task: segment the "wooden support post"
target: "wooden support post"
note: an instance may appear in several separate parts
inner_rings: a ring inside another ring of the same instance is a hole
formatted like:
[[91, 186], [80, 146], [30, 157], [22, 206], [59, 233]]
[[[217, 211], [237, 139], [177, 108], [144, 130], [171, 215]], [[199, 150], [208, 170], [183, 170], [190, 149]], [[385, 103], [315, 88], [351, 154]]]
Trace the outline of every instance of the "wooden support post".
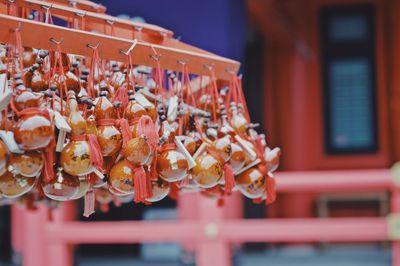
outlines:
[[199, 204], [198, 206], [199, 216], [204, 227], [198, 230], [203, 230], [204, 237], [205, 239], [197, 244], [196, 257], [196, 266], [203, 266], [216, 265], [221, 266], [231, 266], [231, 261], [230, 248], [227, 242], [219, 236], [221, 230], [220, 226], [224, 216], [224, 212], [223, 208], [218, 208], [216, 200], [202, 196], [199, 199]]
[[23, 256], [22, 261], [24, 266], [47, 266], [46, 258], [45, 245], [45, 231], [46, 221], [48, 216], [48, 212], [46, 207], [42, 205], [38, 205], [38, 210], [33, 211], [29, 210], [23, 212], [22, 219], [24, 240], [23, 247]]

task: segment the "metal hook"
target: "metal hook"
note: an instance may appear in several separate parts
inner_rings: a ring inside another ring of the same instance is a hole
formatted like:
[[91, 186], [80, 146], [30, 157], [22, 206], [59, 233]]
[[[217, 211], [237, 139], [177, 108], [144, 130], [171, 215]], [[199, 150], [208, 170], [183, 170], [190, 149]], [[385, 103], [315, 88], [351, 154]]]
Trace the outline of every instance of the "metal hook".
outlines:
[[105, 19], [106, 23], [110, 24], [108, 25], [113, 25], [115, 22], [115, 20], [106, 19], [106, 21]]
[[177, 63], [182, 65], [186, 65], [187, 64], [189, 60], [187, 59], [179, 59], [181, 60], [177, 60]]
[[88, 12], [79, 13], [81, 12], [76, 12], [75, 15], [81, 17], [85, 17], [87, 13]]
[[87, 48], [94, 49], [94, 50], [98, 48], [100, 45], [100, 43], [97, 43], [97, 45], [93, 45], [89, 44], [86, 45]]
[[137, 42], [137, 40], [135, 39], [130, 47], [127, 51], [123, 51], [121, 48], [119, 51], [120, 53], [125, 55], [128, 56], [134, 48], [136, 46]]
[[212, 71], [214, 68], [214, 66], [212, 65], [205, 64], [202, 66], [210, 71]]
[[135, 25], [134, 28], [136, 30], [139, 32], [141, 32], [143, 30], [143, 26], [139, 26]]
[[57, 45], [59, 45], [63, 43], [64, 39], [62, 37], [59, 41], [54, 38], [51, 37], [49, 40], [51, 42]]
[[230, 69], [227, 69], [226, 67], [225, 72], [226, 72], [232, 75], [236, 75], [236, 72]]
[[162, 55], [158, 53], [152, 44], [150, 44], [150, 47], [154, 54], [148, 56], [155, 61], [160, 61], [161, 56]]
[[41, 8], [47, 10], [45, 11], [49, 11], [53, 6], [53, 4], [49, 4], [51, 5], [41, 5]]

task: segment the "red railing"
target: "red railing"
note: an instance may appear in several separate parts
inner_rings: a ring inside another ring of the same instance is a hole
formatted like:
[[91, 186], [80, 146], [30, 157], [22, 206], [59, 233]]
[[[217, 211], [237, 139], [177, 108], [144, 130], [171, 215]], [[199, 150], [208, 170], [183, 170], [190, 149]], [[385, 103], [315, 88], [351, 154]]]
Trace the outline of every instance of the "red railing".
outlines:
[[[134, 243], [168, 241], [181, 242], [185, 248], [195, 251], [197, 266], [208, 266], [212, 260], [215, 266], [231, 266], [230, 244], [249, 242], [318, 242], [322, 241], [355, 242], [392, 241], [393, 257], [393, 266], [400, 266], [400, 238], [396, 237], [396, 219], [392, 219], [394, 226], [389, 226], [387, 217], [365, 218], [317, 218], [295, 219], [267, 219], [247, 220], [241, 219], [241, 195], [235, 195], [228, 199], [224, 208], [217, 208], [214, 200], [202, 197], [195, 194], [186, 194], [181, 197], [178, 203], [180, 219], [176, 221], [78, 222], [70, 220], [74, 210], [72, 205], [67, 204], [55, 212], [53, 221], [48, 221], [48, 212], [43, 206], [36, 212], [23, 211], [13, 207], [13, 245], [15, 250], [21, 253], [24, 266], [70, 266], [72, 259], [69, 245], [84, 243]], [[307, 172], [282, 172], [277, 174], [278, 190], [282, 192], [353, 192], [386, 191], [391, 192], [391, 213], [400, 213], [400, 194], [389, 169], [378, 169], [376, 170], [362, 170]]]

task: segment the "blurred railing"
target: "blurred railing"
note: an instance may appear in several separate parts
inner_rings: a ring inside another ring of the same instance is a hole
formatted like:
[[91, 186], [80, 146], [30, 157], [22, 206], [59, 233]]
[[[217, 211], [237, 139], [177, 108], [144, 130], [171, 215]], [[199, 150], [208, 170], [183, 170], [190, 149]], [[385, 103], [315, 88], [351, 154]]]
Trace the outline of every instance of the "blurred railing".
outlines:
[[395, 183], [397, 174], [389, 169], [376, 169], [372, 170], [323, 171], [301, 172], [281, 172], [277, 174], [278, 191], [287, 193], [294, 192], [379, 192], [384, 191], [391, 192], [391, 215], [387, 217], [365, 218], [316, 218], [294, 219], [266, 219], [248, 220], [242, 219], [241, 195], [236, 194], [227, 199], [224, 207], [217, 209], [215, 201], [195, 194], [183, 194], [178, 203], [180, 220], [174, 221], [77, 222], [72, 220], [73, 204], [65, 204], [54, 213], [52, 222], [48, 218], [48, 212], [42, 205], [37, 212], [19, 210], [13, 207], [13, 245], [15, 250], [21, 253], [24, 266], [71, 266], [73, 261], [70, 245], [84, 243], [134, 243], [168, 241], [182, 242], [184, 247], [195, 252], [197, 266], [209, 266], [211, 261], [216, 266], [231, 266], [231, 243], [258, 242], [358, 242], [392, 241], [393, 265], [400, 266], [400, 191]]

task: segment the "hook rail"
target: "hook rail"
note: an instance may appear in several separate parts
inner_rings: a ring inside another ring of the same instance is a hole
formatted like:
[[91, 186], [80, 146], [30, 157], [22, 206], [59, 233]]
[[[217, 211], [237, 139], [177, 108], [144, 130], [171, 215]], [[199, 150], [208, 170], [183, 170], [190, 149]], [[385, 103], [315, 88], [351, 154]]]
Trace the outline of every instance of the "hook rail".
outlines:
[[[190, 50], [179, 49], [165, 45], [158, 45], [140, 41], [108, 36], [101, 34], [56, 26], [6, 15], [0, 15], [0, 28], [5, 30], [0, 30], [0, 42], [7, 42], [9, 38], [9, 30], [21, 26], [21, 34], [22, 42], [24, 46], [39, 48], [49, 50], [55, 50], [54, 45], [47, 41], [42, 41], [53, 39], [58, 40], [63, 39], [62, 47], [64, 52], [84, 56], [91, 56], [91, 50], [87, 48], [87, 44], [97, 43], [101, 45], [98, 47], [99, 57], [104, 59], [124, 62], [127, 56], [119, 51], [128, 51], [131, 55], [133, 64], [153, 67], [157, 67], [157, 62], [151, 58], [155, 51], [163, 57], [158, 57], [161, 68], [170, 70], [181, 71], [182, 65], [178, 62], [184, 60], [188, 62], [189, 71], [194, 74], [209, 76], [209, 71], [203, 66], [212, 66], [214, 70], [217, 79], [230, 80], [231, 76], [226, 70], [227, 69], [237, 73], [240, 63], [236, 61], [212, 54], [205, 54]], [[35, 33], [40, 32], [40, 37]]]

